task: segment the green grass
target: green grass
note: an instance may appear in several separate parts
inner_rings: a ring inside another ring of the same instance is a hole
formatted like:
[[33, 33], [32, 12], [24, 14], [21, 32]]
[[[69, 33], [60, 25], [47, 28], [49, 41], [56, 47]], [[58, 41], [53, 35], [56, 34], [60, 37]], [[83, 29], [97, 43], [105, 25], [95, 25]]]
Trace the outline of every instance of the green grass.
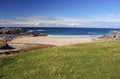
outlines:
[[57, 47], [45, 49], [38, 50], [32, 51], [25, 53], [20, 54], [14, 57], [1, 58], [0, 61], [0, 79], [120, 79], [120, 43], [119, 41], [116, 41], [112, 42], [105, 42], [91, 43], [81, 44], [69, 46]]
[[4, 42], [0, 42], [0, 47], [4, 46], [6, 44]]

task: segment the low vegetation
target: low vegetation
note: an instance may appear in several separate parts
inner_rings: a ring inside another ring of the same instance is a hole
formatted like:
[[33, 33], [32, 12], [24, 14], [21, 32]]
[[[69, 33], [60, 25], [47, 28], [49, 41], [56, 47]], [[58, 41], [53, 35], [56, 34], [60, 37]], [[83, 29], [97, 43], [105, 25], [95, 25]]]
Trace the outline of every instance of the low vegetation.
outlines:
[[7, 43], [1, 42], [0, 43], [0, 48], [6, 44]]
[[31, 51], [26, 53], [22, 53], [16, 56], [12, 57], [1, 58], [0, 61], [0, 79], [120, 79], [120, 43], [119, 41], [116, 41], [112, 42], [103, 42], [91, 43], [81, 44], [69, 46], [57, 47], [45, 49]]

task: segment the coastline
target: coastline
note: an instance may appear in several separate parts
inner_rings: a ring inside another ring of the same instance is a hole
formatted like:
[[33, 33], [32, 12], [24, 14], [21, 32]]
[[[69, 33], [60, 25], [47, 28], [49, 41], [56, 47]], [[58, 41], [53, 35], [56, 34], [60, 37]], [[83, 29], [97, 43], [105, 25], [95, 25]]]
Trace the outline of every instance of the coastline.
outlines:
[[70, 38], [68, 37], [73, 38], [96, 38], [104, 36], [102, 35], [46, 35], [49, 37], [59, 37]]
[[[44, 33], [39, 32], [42, 30], [38, 29], [32, 29], [16, 28], [5, 28], [1, 29], [1, 35], [0, 37], [2, 38], [1, 40], [7, 44], [9, 44], [4, 47], [7, 48], [11, 47], [15, 49], [11, 49], [8, 51], [6, 51], [6, 48], [5, 51], [0, 52], [1, 55], [3, 55], [7, 53], [7, 55], [11, 55], [13, 53], [17, 53], [27, 51], [34, 50], [38, 49], [47, 48], [58, 46], [65, 46], [77, 44], [86, 43], [94, 42], [99, 41], [103, 41], [103, 39], [107, 39], [117, 37], [116, 35], [104, 36], [103, 38], [104, 33], [105, 33], [104, 31], [100, 32], [100, 33], [99, 35], [99, 30], [101, 29], [96, 29], [97, 31], [92, 32], [90, 31], [94, 29], [85, 28], [87, 29], [84, 28], [83, 30], [85, 31], [82, 31], [82, 29], [74, 29], [70, 28], [68, 29], [60, 28], [62, 29], [52, 28], [44, 30], [46, 32]], [[21, 32], [25, 30], [26, 30], [25, 32]], [[106, 31], [110, 31], [109, 29]], [[28, 32], [30, 31], [32, 30], [32, 32]]]
[[46, 44], [59, 46], [70, 45], [82, 43], [93, 42], [95, 41], [93, 40], [98, 38], [96, 37], [56, 37], [46, 36], [40, 37], [42, 36], [38, 36], [36, 37], [19, 37], [9, 42], [9, 44]]

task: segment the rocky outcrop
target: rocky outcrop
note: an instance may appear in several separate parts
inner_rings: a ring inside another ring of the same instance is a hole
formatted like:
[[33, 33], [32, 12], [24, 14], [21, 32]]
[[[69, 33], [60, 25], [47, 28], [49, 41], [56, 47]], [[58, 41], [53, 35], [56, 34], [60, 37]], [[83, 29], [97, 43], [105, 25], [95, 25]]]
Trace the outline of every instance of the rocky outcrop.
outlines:
[[43, 36], [47, 36], [47, 34], [43, 33], [27, 33], [28, 30], [21, 28], [4, 28], [0, 29], [0, 41], [7, 42], [12, 40], [16, 38], [17, 37], [22, 37], [20, 36], [25, 37], [30, 37]]
[[47, 36], [47, 34], [43, 33], [34, 33], [31, 35], [36, 36]]
[[109, 35], [105, 35], [99, 38], [106, 40], [120, 40], [120, 34], [107, 34]]
[[6, 28], [8, 27], [0, 29], [0, 34], [20, 34], [25, 32], [28, 31], [22, 28]]
[[13, 40], [15, 38], [16, 38], [17, 35], [7, 34], [0, 34], [0, 41], [7, 42]]
[[112, 33], [105, 35], [101, 37], [99, 37], [100, 39], [105, 40], [120, 40], [120, 30], [115, 30], [117, 31], [113, 31]]
[[33, 33], [29, 34], [23, 34], [22, 36], [30, 37], [43, 36], [47, 36], [47, 34], [43, 33]]
[[0, 41], [2, 41], [6, 42], [10, 41], [16, 37], [22, 34], [23, 33], [24, 33], [28, 30], [21, 28], [6, 28], [8, 27], [0, 29]]

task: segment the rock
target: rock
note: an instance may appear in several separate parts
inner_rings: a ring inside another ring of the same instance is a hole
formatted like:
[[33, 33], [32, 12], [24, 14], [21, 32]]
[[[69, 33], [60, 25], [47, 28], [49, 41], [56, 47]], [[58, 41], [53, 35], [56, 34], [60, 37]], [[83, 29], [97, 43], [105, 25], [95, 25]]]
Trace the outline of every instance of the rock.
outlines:
[[6, 44], [0, 47], [0, 49], [5, 50], [7, 50], [14, 49], [14, 48], [10, 46], [6, 43]]
[[25, 32], [28, 31], [22, 28], [9, 28], [8, 27], [0, 29], [0, 34], [20, 34]]
[[33, 33], [34, 36], [47, 36], [47, 34], [43, 33]]
[[10, 41], [15, 38], [16, 38], [16, 35], [6, 34], [0, 34], [0, 41], [2, 41], [6, 42]]
[[30, 37], [43, 36], [47, 36], [47, 34], [43, 33], [33, 33], [29, 34], [23, 34], [22, 36]]
[[120, 40], [120, 34], [107, 34], [109, 35], [105, 35], [99, 38], [102, 38], [100, 39], [111, 40]]
[[6, 42], [10, 41], [16, 37], [22, 34], [22, 33], [26, 33], [24, 32], [28, 31], [22, 28], [3, 28], [1, 29], [0, 30], [0, 41], [5, 41]]

